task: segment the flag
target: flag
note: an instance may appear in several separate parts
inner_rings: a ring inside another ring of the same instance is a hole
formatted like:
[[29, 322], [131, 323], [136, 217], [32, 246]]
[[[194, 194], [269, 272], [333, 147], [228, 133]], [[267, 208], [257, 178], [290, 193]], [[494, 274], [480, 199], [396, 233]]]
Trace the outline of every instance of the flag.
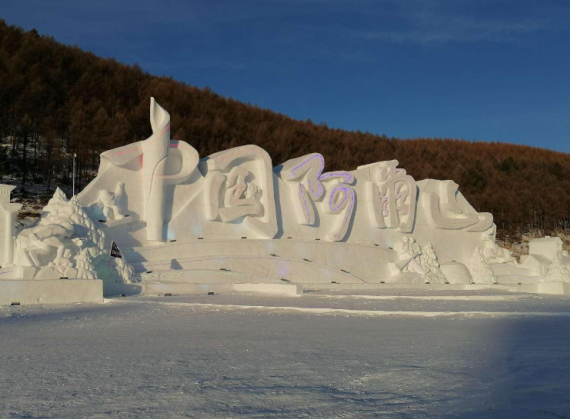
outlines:
[[115, 242], [113, 240], [112, 245], [112, 246], [110, 254], [111, 257], [120, 258], [122, 259], [123, 258], [121, 252]]

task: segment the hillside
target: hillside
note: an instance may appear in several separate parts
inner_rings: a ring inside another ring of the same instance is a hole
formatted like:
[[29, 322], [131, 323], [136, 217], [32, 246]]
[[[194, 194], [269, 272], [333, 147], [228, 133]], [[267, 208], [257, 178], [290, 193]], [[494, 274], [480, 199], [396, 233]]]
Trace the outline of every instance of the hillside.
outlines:
[[492, 212], [503, 236], [517, 237], [526, 232], [549, 233], [569, 228], [570, 214], [570, 155], [537, 148], [499, 143], [472, 142], [448, 139], [399, 139], [359, 132], [350, 132], [292, 118], [218, 95], [207, 88], [201, 89], [168, 78], [152, 76], [137, 66], [128, 66], [111, 59], [103, 59], [77, 48], [60, 44], [50, 37], [8, 25], [0, 19], [0, 143], [0, 174], [21, 184], [23, 195], [34, 185], [41, 184], [48, 195], [57, 185], [69, 185], [73, 152], [78, 154], [77, 188], [81, 189], [95, 176], [101, 151], [146, 138], [149, 134], [148, 109], [149, 96], [153, 96], [171, 113], [173, 138], [188, 141], [203, 156], [232, 147], [252, 143], [269, 151], [275, 165], [288, 159], [312, 152], [324, 154], [328, 170], [341, 169], [351, 170], [360, 165], [377, 161], [396, 159], [414, 178], [454, 179], [477, 210]]

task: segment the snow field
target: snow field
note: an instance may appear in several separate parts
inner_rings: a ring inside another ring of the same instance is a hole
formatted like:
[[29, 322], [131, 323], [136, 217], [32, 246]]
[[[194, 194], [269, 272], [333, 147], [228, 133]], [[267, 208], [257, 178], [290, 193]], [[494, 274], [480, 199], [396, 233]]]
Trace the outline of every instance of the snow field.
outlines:
[[107, 304], [48, 307], [0, 307], [0, 418], [232, 418], [236, 417], [387, 418], [506, 418], [549, 418], [570, 416], [570, 299], [498, 292], [372, 292], [355, 294], [325, 291], [292, 298], [237, 294], [206, 296], [143, 297], [108, 300]]

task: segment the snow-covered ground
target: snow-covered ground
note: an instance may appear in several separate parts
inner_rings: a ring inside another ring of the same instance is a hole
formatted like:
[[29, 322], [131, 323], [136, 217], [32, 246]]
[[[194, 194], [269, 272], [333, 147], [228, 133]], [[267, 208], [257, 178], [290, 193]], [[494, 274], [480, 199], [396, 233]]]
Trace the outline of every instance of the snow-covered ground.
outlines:
[[570, 418], [570, 298], [507, 294], [499, 292], [437, 292], [389, 290], [382, 292], [310, 292], [299, 298], [241, 295], [115, 298], [102, 305], [75, 305], [52, 307], [0, 307], [0, 418], [144, 418], [228, 417], [395, 418]]

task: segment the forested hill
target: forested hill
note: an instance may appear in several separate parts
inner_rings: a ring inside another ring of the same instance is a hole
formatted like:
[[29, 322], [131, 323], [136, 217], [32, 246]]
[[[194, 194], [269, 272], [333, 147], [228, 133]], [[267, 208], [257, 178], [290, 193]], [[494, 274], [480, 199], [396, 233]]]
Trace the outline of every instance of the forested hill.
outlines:
[[556, 229], [568, 229], [570, 219], [570, 155], [537, 148], [498, 143], [471, 142], [447, 139], [399, 139], [359, 132], [350, 132], [292, 118], [218, 95], [207, 88], [201, 89], [168, 78], [152, 76], [137, 66], [128, 66], [111, 59], [103, 59], [77, 48], [57, 43], [53, 38], [10, 26], [0, 19], [0, 139], [3, 146], [0, 150], [0, 174], [21, 179], [25, 188], [32, 184], [44, 184], [47, 191], [52, 191], [58, 184], [70, 184], [71, 154], [78, 154], [78, 186], [83, 188], [96, 174], [99, 152], [148, 137], [151, 133], [149, 121], [149, 99], [152, 95], [170, 113], [173, 138], [188, 141], [203, 157], [218, 151], [250, 143], [257, 144], [269, 152], [275, 164], [315, 151], [324, 155], [328, 170], [341, 169], [351, 170], [360, 165], [378, 161], [396, 159], [415, 178], [454, 179], [477, 210], [492, 212], [501, 231], [513, 234], [539, 229], [546, 233]]

